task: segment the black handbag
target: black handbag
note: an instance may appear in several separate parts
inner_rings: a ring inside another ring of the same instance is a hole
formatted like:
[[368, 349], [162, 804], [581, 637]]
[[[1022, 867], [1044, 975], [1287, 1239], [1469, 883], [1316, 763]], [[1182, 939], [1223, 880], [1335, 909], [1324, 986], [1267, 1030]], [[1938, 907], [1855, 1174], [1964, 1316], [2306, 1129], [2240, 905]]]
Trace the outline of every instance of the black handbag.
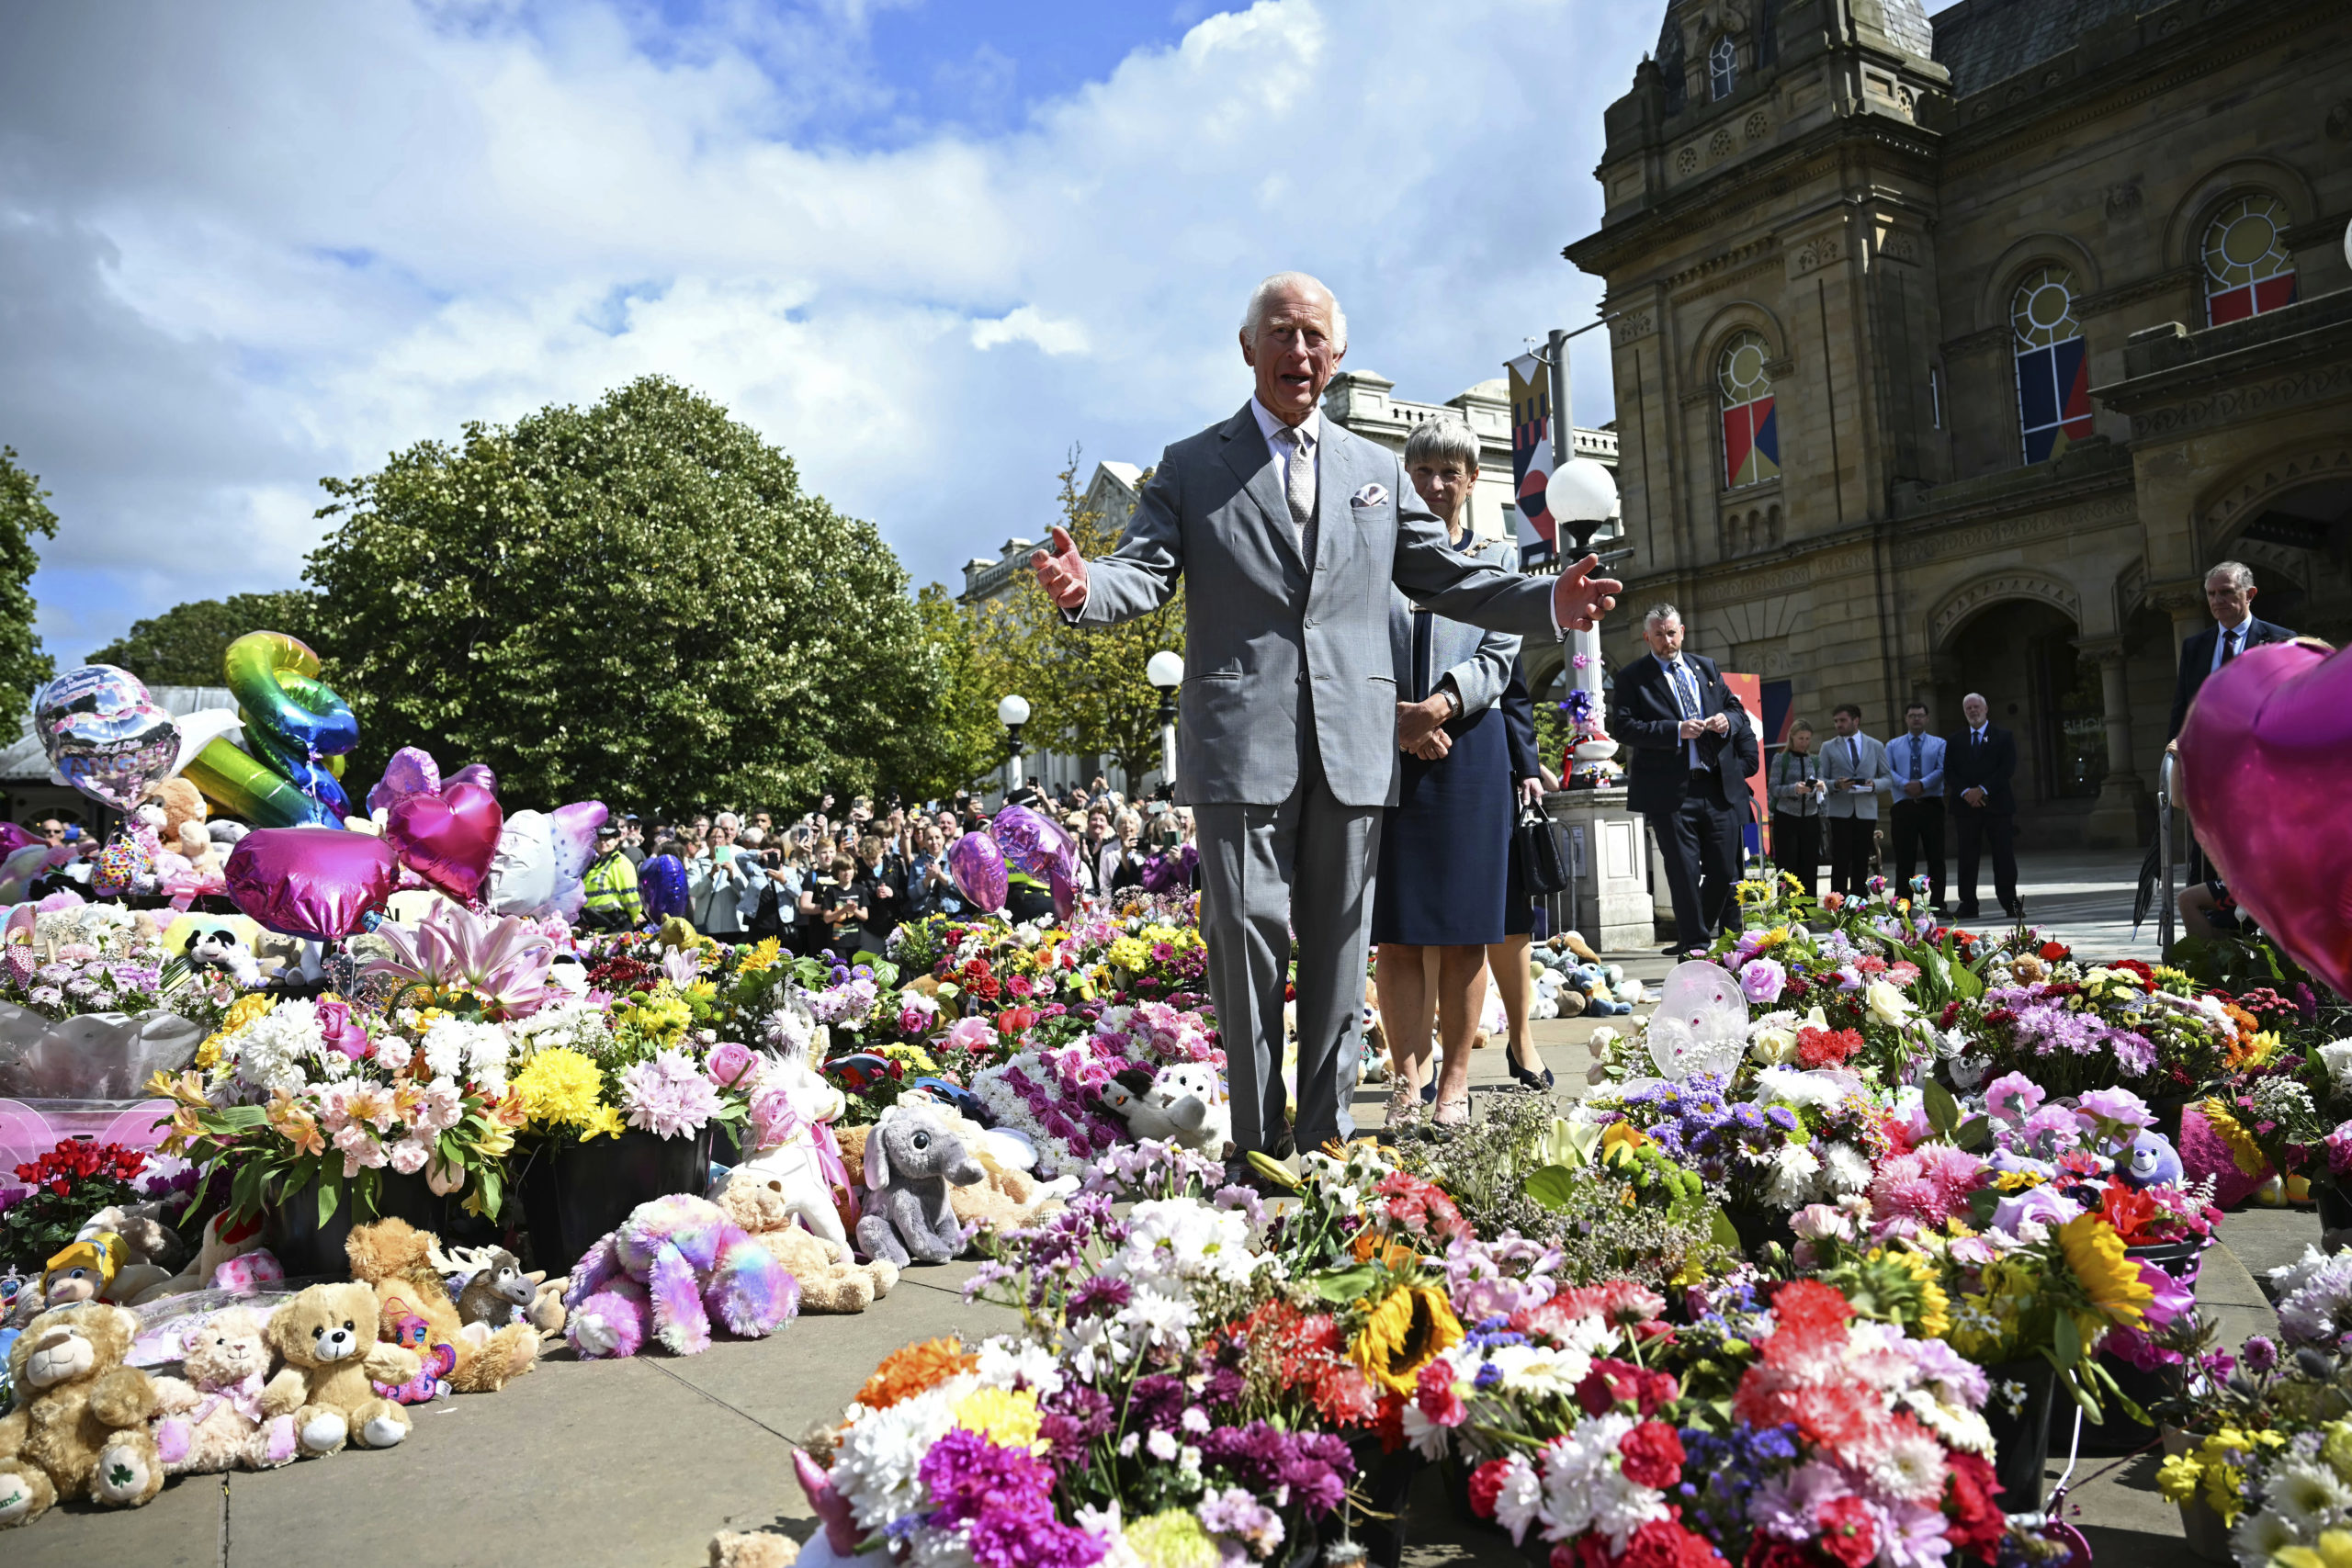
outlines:
[[1563, 892], [1569, 887], [1572, 878], [1566, 840], [1558, 824], [1538, 806], [1522, 805], [1515, 830], [1512, 849], [1519, 858], [1522, 883], [1532, 896], [1544, 897]]

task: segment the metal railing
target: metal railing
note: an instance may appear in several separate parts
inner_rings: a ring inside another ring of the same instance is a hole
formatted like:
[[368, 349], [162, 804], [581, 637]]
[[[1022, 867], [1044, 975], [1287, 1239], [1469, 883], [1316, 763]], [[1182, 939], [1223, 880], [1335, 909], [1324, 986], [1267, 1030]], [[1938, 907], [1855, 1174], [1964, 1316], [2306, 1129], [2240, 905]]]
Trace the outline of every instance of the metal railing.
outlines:
[[2177, 788], [2178, 757], [2168, 749], [2161, 760], [2156, 801], [2159, 872], [2159, 953], [2169, 953], [2174, 943], [2176, 906], [2173, 886], [2174, 855], [2173, 807]]

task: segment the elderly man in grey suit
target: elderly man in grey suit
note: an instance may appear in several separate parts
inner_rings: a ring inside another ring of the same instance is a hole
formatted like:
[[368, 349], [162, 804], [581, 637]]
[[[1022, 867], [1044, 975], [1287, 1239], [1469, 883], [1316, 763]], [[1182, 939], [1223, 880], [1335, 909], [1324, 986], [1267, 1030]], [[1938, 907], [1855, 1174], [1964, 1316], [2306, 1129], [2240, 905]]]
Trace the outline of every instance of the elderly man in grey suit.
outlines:
[[1353, 1133], [1343, 1098], [1353, 1089], [1382, 808], [1397, 799], [1399, 746], [1419, 743], [1444, 716], [1398, 701], [1388, 626], [1392, 584], [1439, 615], [1495, 630], [1556, 640], [1564, 626], [1587, 627], [1612, 604], [1618, 583], [1596, 577], [1590, 557], [1547, 581], [1501, 570], [1457, 553], [1407, 478], [1398, 456], [1319, 417], [1317, 400], [1346, 352], [1346, 321], [1329, 289], [1304, 274], [1279, 274], [1252, 293], [1238, 337], [1256, 392], [1233, 416], [1166, 449], [1114, 553], [1088, 563], [1062, 528], [1032, 559], [1041, 585], [1074, 625], [1105, 626], [1159, 608], [1187, 577], [1187, 649], [1176, 798], [1196, 807], [1209, 985], [1227, 1059], [1237, 1156], [1228, 1174], [1245, 1179], [1251, 1151], [1283, 1158], [1295, 1145], [1283, 1120], [1284, 974], [1296, 928], [1297, 1146], [1313, 1147]]

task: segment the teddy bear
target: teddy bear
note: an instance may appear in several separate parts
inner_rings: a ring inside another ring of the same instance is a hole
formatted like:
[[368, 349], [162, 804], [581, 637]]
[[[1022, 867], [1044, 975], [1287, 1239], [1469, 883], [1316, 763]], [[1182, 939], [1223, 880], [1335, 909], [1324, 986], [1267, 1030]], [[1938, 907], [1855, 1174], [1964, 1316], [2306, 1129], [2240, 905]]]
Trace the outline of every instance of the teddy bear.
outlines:
[[186, 863], [183, 874], [206, 886], [220, 885], [224, 867], [209, 830], [207, 803], [196, 785], [183, 777], [175, 777], [146, 785], [141, 804], [156, 806], [163, 815], [156, 829], [163, 851], [179, 855]]
[[970, 1186], [985, 1179], [985, 1171], [933, 1107], [899, 1102], [883, 1111], [864, 1143], [864, 1208], [855, 1231], [859, 1247], [867, 1257], [885, 1259], [903, 1269], [912, 1261], [944, 1263], [962, 1252], [966, 1239], [965, 1224], [955, 1216], [947, 1195], [951, 1186]]
[[650, 1333], [674, 1354], [695, 1354], [708, 1348], [713, 1318], [740, 1337], [764, 1337], [797, 1314], [798, 1286], [795, 1277], [718, 1204], [686, 1194], [673, 1194], [640, 1204], [619, 1227], [593, 1243], [575, 1266], [564, 1299], [568, 1339], [582, 1356], [590, 1359], [632, 1355]]
[[797, 1282], [801, 1313], [846, 1314], [862, 1312], [890, 1291], [898, 1280], [898, 1269], [885, 1260], [855, 1264], [845, 1244], [824, 1239], [796, 1223], [796, 1213], [775, 1181], [742, 1167], [728, 1174], [712, 1197], [752, 1239], [769, 1251]]
[[272, 1358], [264, 1321], [244, 1307], [229, 1307], [190, 1325], [181, 1335], [183, 1377], [154, 1377], [160, 1413], [152, 1427], [166, 1475], [275, 1468], [298, 1457], [293, 1416], [264, 1416], [262, 1402]]
[[435, 1237], [394, 1216], [352, 1228], [345, 1245], [354, 1280], [370, 1286], [378, 1299], [378, 1331], [388, 1342], [396, 1339], [405, 1316], [422, 1317], [430, 1326], [429, 1344], [449, 1344], [456, 1358], [447, 1380], [458, 1393], [492, 1393], [536, 1367], [540, 1347], [538, 1331], [528, 1324], [514, 1324], [492, 1331], [485, 1325], [465, 1325], [447, 1291], [444, 1276], [460, 1269], [440, 1251]]
[[141, 1292], [130, 1304], [137, 1305], [203, 1289], [222, 1289], [247, 1295], [284, 1279], [283, 1269], [273, 1254], [260, 1246], [263, 1222], [258, 1213], [242, 1222], [231, 1222], [224, 1213], [207, 1220], [197, 1258], [176, 1275]]
[[263, 1409], [266, 1416], [291, 1416], [300, 1457], [321, 1457], [340, 1451], [350, 1442], [370, 1450], [395, 1446], [408, 1436], [412, 1423], [401, 1406], [376, 1393], [377, 1384], [402, 1384], [418, 1376], [422, 1363], [413, 1352], [379, 1339], [377, 1293], [366, 1283], [356, 1280], [311, 1285], [277, 1309], [267, 1324], [267, 1338], [284, 1365], [264, 1388]]
[[0, 1529], [24, 1525], [59, 1502], [85, 1498], [102, 1506], [133, 1507], [150, 1501], [162, 1488], [165, 1471], [148, 1425], [157, 1407], [157, 1391], [148, 1374], [124, 1363], [141, 1326], [137, 1314], [102, 1303], [82, 1302], [45, 1311], [31, 1320], [10, 1348], [8, 1369], [17, 1405], [0, 1423]]

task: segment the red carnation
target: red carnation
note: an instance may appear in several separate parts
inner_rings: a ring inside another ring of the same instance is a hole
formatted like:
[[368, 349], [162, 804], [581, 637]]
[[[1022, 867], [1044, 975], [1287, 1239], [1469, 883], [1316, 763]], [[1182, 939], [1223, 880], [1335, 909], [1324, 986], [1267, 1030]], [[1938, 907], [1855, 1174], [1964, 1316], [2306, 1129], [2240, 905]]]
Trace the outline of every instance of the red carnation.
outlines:
[[2006, 1533], [2006, 1516], [1996, 1502], [2000, 1485], [1990, 1464], [1977, 1455], [1955, 1451], [1950, 1455], [1950, 1479], [1945, 1506], [1951, 1519], [1945, 1533], [1948, 1542], [1962, 1552], [1992, 1562]]
[[1509, 1467], [1507, 1460], [1490, 1460], [1478, 1466], [1471, 1474], [1468, 1483], [1469, 1501], [1474, 1516], [1482, 1518], [1494, 1518], [1498, 1497]]
[[1862, 1568], [1876, 1557], [1878, 1551], [1875, 1524], [1869, 1506], [1860, 1497], [1849, 1495], [1833, 1499], [1821, 1506], [1816, 1516], [1823, 1530], [1820, 1539], [1821, 1549], [1848, 1568]]
[[1618, 1447], [1621, 1472], [1635, 1484], [1661, 1491], [1678, 1483], [1685, 1453], [1675, 1428], [1660, 1421], [1647, 1421], [1634, 1427], [1621, 1438]]
[[1629, 1541], [1626, 1551], [1616, 1561], [1618, 1568], [1724, 1568], [1724, 1561], [1712, 1543], [1681, 1526], [1678, 1520], [1652, 1520], [1641, 1525]]

